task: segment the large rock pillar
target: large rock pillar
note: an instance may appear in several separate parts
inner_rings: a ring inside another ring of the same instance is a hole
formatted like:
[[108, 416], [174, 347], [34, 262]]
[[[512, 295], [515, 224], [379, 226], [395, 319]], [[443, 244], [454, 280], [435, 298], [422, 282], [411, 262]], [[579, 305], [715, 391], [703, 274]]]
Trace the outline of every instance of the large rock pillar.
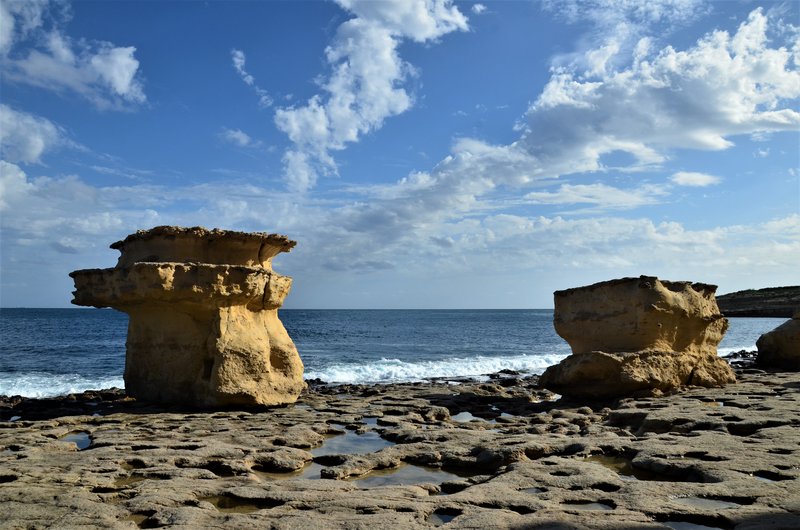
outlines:
[[719, 386], [735, 381], [735, 376], [728, 363], [717, 356], [717, 347], [728, 327], [728, 321], [720, 314], [715, 298], [716, 286], [698, 283], [664, 281], [654, 277], [642, 276], [601, 282], [593, 285], [554, 292], [554, 323], [557, 333], [569, 343], [573, 353], [557, 365], [548, 368], [540, 379], [544, 387], [565, 395], [583, 397], [611, 397], [652, 390], [669, 391], [682, 385]]
[[125, 384], [128, 395], [147, 401], [205, 406], [249, 405], [274, 405], [294, 402], [304, 387], [302, 362], [295, 346], [276, 313], [291, 288], [291, 278], [273, 273], [271, 261], [279, 252], [288, 252], [296, 243], [282, 235], [161, 226], [134, 234], [110, 246], [122, 253], [115, 268], [79, 270], [71, 273], [76, 288], [73, 303], [77, 305], [115, 308], [130, 315], [126, 348]]

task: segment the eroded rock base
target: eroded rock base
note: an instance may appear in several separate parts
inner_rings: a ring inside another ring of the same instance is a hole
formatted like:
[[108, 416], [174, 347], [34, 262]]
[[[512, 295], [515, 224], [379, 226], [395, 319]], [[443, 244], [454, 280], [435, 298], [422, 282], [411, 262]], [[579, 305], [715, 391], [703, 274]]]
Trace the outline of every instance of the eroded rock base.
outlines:
[[668, 397], [568, 402], [538, 387], [536, 379], [507, 376], [485, 383], [436, 383], [375, 386], [311, 387], [293, 406], [265, 411], [203, 411], [156, 408], [123, 397], [120, 392], [90, 393], [57, 400], [0, 399], [0, 527], [215, 528], [427, 528], [445, 525], [449, 528], [665, 529], [670, 528], [772, 529], [800, 527], [800, 374], [745, 369], [739, 372], [739, 384], [721, 388], [689, 388]]
[[548, 368], [541, 378], [542, 385], [554, 391], [578, 397], [609, 397], [634, 394], [638, 392], [667, 392], [686, 385], [716, 387], [735, 382], [735, 375], [729, 364], [722, 358], [685, 352], [651, 352], [613, 353], [597, 352], [572, 354], [558, 364]]

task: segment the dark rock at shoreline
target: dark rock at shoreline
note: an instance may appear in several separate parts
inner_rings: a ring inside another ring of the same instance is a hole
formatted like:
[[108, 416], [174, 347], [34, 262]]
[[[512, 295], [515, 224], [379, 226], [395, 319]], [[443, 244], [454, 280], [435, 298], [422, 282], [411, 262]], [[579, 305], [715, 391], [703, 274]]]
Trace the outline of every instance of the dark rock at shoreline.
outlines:
[[770, 317], [791, 318], [794, 312], [800, 308], [800, 286], [788, 286], [786, 287], [779, 287], [740, 291], [723, 295], [717, 296], [717, 302], [722, 313], [727, 317]]
[[756, 343], [758, 350], [758, 357], [757, 361], [760, 366], [777, 368], [796, 371], [800, 371], [800, 310], [798, 310], [791, 319], [772, 330], [760, 336]]

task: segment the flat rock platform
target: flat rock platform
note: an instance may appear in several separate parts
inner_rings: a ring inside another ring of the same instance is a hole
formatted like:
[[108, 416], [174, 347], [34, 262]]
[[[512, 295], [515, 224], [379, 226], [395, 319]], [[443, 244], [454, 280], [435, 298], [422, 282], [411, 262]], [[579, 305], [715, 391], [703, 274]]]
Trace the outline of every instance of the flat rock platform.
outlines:
[[0, 528], [269, 528], [280, 529], [359, 528], [662, 529], [800, 529], [800, 373], [774, 372], [738, 367], [738, 383], [722, 388], [687, 388], [673, 394], [602, 402], [568, 401], [537, 386], [537, 377], [497, 373], [488, 382], [452, 381], [363, 386], [331, 386], [312, 382], [296, 404], [270, 409], [230, 410], [184, 410], [150, 406], [128, 398], [119, 390], [100, 391], [53, 399], [0, 398]]

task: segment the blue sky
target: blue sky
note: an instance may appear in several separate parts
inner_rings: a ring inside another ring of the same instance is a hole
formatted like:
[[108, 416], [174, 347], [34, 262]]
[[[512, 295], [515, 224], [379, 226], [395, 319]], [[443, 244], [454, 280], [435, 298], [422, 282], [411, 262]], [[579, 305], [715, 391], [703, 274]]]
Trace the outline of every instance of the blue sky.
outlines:
[[720, 292], [800, 283], [800, 111], [800, 8], [797, 2], [739, 2], [592, 0], [475, 2], [338, 0], [329, 2], [88, 2], [0, 0], [0, 251], [0, 306], [68, 307], [73, 269], [114, 266], [118, 254], [107, 245], [136, 230], [166, 224], [284, 233], [299, 242], [295, 250], [276, 259], [276, 270], [296, 280], [285, 308], [499, 308], [552, 307], [552, 291], [618, 277], [644, 274], [717, 284]]

